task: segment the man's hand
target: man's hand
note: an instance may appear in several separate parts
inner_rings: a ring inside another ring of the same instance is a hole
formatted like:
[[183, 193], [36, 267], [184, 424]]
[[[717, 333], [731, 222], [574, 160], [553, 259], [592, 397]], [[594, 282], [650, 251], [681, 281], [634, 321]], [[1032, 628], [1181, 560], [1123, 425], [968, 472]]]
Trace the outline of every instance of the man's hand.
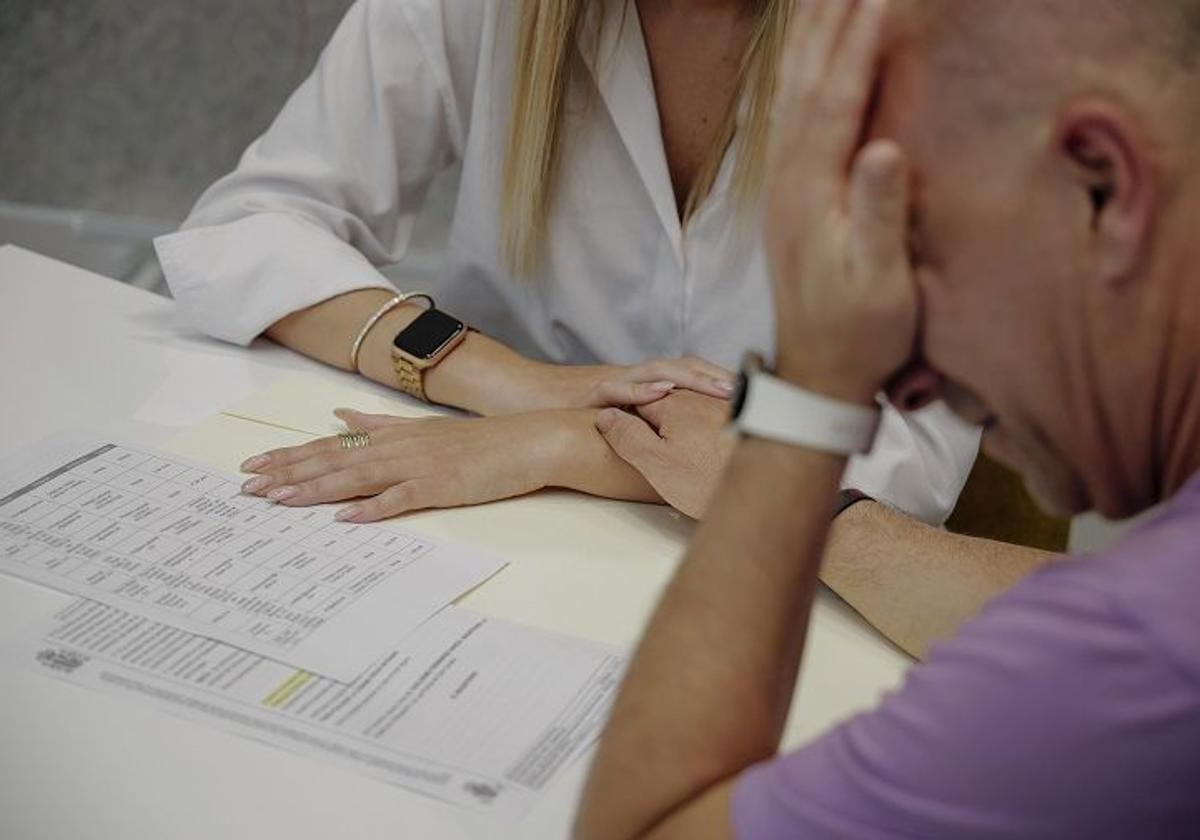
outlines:
[[598, 415], [596, 426], [616, 453], [644, 476], [666, 502], [687, 515], [697, 519], [703, 517], [735, 444], [735, 439], [726, 432], [729, 415], [729, 402], [689, 392], [679, 392], [640, 408], [637, 415], [614, 409], [605, 410]]
[[913, 355], [920, 308], [907, 248], [909, 189], [907, 165], [899, 149], [890, 141], [875, 141], [859, 149], [876, 71], [875, 59], [884, 15], [864, 15], [843, 32], [840, 28], [846, 13], [842, 3], [805, 3], [793, 26], [794, 36], [781, 66], [768, 153], [769, 186], [765, 198], [765, 233], [776, 307], [779, 374], [802, 386], [847, 401], [867, 403]]

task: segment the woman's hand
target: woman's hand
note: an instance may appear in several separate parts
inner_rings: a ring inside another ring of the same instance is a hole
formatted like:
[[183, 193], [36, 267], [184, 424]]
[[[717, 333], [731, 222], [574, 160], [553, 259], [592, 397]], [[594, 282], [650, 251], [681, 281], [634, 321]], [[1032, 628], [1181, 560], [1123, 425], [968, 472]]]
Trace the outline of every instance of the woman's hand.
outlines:
[[637, 415], [612, 409], [600, 412], [595, 424], [608, 443], [619, 456], [642, 474], [667, 503], [696, 520], [704, 516], [736, 441], [728, 432], [729, 408], [728, 402], [686, 392], [680, 392], [638, 410]]
[[717, 365], [695, 357], [683, 357], [674, 359], [656, 359], [629, 366], [608, 365], [578, 366], [531, 363], [524, 378], [528, 381], [523, 399], [512, 409], [526, 411], [560, 408], [579, 408], [617, 406], [640, 406], [650, 404], [677, 390], [685, 390], [720, 399], [729, 399], [735, 387], [735, 374]]
[[527, 494], [552, 485], [606, 496], [639, 501], [658, 501], [656, 493], [640, 476], [614, 455], [594, 428], [594, 410], [548, 411], [483, 418], [411, 419], [341, 410], [336, 413], [353, 431], [368, 431], [371, 439], [369, 447], [342, 450], [338, 436], [321, 438], [303, 445], [274, 450], [248, 459], [242, 466], [243, 471], [257, 474], [244, 483], [242, 490], [288, 506], [302, 506], [353, 499], [361, 500], [339, 511], [338, 520], [365, 523], [420, 509], [466, 506]]

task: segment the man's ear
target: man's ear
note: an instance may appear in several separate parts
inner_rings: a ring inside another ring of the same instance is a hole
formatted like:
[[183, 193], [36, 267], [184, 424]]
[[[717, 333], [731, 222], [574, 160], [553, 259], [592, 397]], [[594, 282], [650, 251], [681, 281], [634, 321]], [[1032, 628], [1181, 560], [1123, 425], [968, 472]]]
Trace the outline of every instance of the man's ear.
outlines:
[[1080, 201], [1085, 203], [1084, 211], [1090, 214], [1091, 240], [1096, 267], [1105, 282], [1121, 282], [1133, 276], [1150, 237], [1156, 201], [1156, 186], [1147, 147], [1141, 139], [1134, 120], [1126, 112], [1107, 102], [1094, 100], [1077, 100], [1067, 105], [1060, 116], [1058, 138], [1059, 151], [1079, 189]]

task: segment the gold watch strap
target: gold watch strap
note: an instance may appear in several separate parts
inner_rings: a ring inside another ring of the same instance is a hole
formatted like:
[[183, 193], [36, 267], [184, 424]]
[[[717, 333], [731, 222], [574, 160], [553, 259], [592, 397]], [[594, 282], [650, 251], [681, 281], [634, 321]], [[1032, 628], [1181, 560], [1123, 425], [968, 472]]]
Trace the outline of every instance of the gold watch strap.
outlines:
[[425, 402], [428, 402], [423, 385], [423, 371], [417, 368], [411, 361], [398, 355], [393, 355], [393, 365], [399, 390]]

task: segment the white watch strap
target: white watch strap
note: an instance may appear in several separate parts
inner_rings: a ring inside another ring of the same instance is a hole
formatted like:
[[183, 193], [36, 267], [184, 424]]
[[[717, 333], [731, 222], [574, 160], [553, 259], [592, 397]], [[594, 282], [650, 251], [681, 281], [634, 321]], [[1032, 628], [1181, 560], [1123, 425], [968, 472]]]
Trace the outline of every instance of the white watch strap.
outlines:
[[878, 406], [865, 406], [847, 403], [808, 391], [761, 372], [748, 373], [743, 404], [734, 424], [745, 434], [836, 454], [855, 454], [870, 452], [880, 422], [881, 412]]

